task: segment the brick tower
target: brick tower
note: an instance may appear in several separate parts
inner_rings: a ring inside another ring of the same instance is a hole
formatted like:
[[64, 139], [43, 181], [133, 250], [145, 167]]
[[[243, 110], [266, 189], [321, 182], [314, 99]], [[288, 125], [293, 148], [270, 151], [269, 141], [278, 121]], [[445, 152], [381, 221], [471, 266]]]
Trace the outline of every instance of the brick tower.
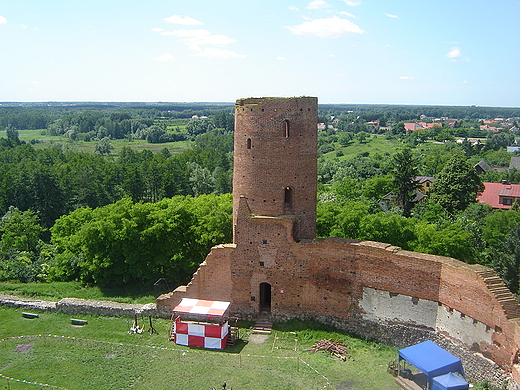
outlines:
[[233, 214], [234, 240], [236, 244], [236, 231], [239, 202], [241, 198], [246, 198], [251, 214], [256, 215], [276, 217], [285, 216], [293, 218], [293, 237], [296, 241], [315, 238], [316, 228], [317, 155], [317, 97], [274, 98], [265, 97], [240, 99], [236, 101], [235, 120], [233, 194]]

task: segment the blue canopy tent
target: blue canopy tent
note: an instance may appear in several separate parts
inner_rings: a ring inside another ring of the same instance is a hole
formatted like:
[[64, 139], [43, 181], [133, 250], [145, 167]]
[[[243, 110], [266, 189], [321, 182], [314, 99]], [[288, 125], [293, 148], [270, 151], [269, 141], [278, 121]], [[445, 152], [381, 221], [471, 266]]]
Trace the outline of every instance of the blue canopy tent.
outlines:
[[440, 347], [431, 341], [430, 340], [399, 350], [399, 364], [401, 360], [405, 360], [426, 375], [427, 379], [427, 388], [431, 390], [432, 386], [433, 378], [452, 372], [456, 372], [465, 377], [461, 361], [461, 360]]
[[432, 383], [433, 385], [432, 390], [469, 390], [469, 384], [463, 379], [457, 375], [452, 372], [449, 373], [444, 375], [438, 376], [433, 378]]

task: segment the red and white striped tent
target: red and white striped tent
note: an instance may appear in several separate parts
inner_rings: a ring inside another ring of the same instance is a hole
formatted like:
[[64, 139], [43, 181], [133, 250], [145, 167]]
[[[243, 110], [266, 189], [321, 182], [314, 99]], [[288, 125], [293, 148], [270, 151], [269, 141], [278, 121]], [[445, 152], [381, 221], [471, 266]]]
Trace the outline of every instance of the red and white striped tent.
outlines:
[[183, 298], [179, 304], [173, 309], [174, 315], [173, 333], [175, 343], [179, 345], [192, 346], [214, 349], [222, 349], [226, 346], [229, 330], [229, 324], [227, 320], [226, 315], [230, 302], [202, 300], [201, 299]]

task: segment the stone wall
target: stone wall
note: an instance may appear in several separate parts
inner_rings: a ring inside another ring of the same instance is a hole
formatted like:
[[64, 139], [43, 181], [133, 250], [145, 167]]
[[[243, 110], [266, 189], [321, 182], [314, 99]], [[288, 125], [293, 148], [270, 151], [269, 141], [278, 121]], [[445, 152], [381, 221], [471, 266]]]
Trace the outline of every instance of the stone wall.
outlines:
[[57, 302], [38, 300], [7, 295], [0, 295], [0, 305], [18, 308], [25, 310], [62, 312], [73, 315], [84, 314], [104, 316], [121, 316], [132, 317], [136, 314], [144, 316], [150, 316], [160, 318], [171, 318], [171, 308], [164, 306], [158, 306], [154, 303], [144, 304], [130, 304], [107, 301], [91, 300], [72, 298], [65, 298]]

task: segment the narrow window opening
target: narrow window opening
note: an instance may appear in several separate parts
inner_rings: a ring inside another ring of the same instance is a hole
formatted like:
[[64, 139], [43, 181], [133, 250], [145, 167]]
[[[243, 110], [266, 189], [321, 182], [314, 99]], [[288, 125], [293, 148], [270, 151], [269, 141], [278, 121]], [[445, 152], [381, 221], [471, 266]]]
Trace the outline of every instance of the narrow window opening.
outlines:
[[247, 149], [251, 149], [252, 145], [252, 142], [250, 138], [248, 138], [247, 141]]
[[288, 120], [284, 120], [283, 124], [283, 128], [284, 136], [285, 138], [289, 138], [290, 134], [290, 125]]
[[293, 195], [293, 190], [291, 187], [287, 186], [286, 188], [285, 186], [284, 197], [284, 201], [286, 208], [292, 208], [293, 199], [294, 193]]

